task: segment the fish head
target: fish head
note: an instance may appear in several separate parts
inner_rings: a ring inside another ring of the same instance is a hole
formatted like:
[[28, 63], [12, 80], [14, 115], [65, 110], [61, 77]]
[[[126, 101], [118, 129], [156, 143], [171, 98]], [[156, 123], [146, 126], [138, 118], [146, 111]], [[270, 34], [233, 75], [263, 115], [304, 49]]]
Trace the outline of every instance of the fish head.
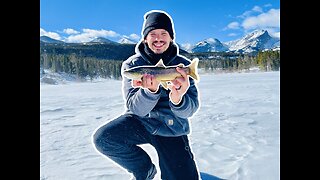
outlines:
[[143, 75], [138, 69], [127, 69], [129, 70], [124, 70], [123, 72], [123, 76], [124, 76], [130, 79], [137, 80], [141, 80], [141, 79]]

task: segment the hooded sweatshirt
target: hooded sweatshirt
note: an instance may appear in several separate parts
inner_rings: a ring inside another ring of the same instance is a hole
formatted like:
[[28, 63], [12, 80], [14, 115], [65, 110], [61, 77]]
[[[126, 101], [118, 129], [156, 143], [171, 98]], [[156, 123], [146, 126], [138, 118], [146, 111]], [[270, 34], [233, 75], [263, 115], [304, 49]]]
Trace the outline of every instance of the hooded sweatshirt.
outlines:
[[[189, 77], [190, 86], [186, 93], [183, 95], [182, 99], [178, 105], [173, 104], [169, 99], [170, 89], [167, 90], [160, 86], [157, 92], [153, 93], [147, 89], [141, 88], [133, 88], [131, 84], [132, 80], [123, 76], [122, 84], [123, 96], [126, 108], [125, 114], [129, 114], [132, 115], [141, 121], [141, 122], [149, 132], [156, 135], [171, 137], [190, 134], [189, 118], [197, 111], [199, 107], [198, 91], [193, 79]], [[162, 58], [164, 65], [169, 66], [177, 65], [181, 63], [187, 66], [192, 62], [186, 58], [178, 54], [178, 49], [176, 43], [171, 43], [168, 49], [161, 54], [154, 54], [145, 43], [141, 42], [137, 44], [135, 50], [136, 54], [130, 57], [122, 63], [121, 73], [122, 72], [127, 69], [138, 66], [149, 65], [155, 65]]]

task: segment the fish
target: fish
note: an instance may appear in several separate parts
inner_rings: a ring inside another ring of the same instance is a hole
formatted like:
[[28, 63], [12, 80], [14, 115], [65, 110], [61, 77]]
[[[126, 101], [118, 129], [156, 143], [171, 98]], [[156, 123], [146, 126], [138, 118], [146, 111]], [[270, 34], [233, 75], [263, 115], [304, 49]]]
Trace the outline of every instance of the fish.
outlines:
[[150, 65], [138, 66], [124, 70], [122, 73], [123, 76], [129, 79], [136, 80], [141, 80], [144, 74], [149, 74], [154, 76], [157, 81], [159, 81], [162, 86], [166, 89], [168, 89], [168, 85], [170, 81], [180, 77], [182, 77], [182, 75], [175, 69], [178, 67], [182, 68], [186, 73], [187, 75], [191, 77], [197, 82], [200, 80], [199, 75], [197, 69], [199, 61], [199, 59], [198, 58], [194, 58], [189, 65], [185, 66], [185, 65], [181, 63], [177, 65], [173, 66], [165, 66], [162, 59], [160, 59], [156, 65], [152, 66]]

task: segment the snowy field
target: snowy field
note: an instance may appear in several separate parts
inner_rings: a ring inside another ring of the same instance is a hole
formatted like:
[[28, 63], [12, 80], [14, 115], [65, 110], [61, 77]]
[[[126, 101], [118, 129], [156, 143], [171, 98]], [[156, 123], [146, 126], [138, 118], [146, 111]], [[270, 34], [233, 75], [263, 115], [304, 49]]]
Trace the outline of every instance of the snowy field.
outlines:
[[[190, 138], [191, 146], [199, 171], [230, 180], [280, 180], [280, 174], [280, 82], [280, 72], [256, 72], [254, 73], [237, 73], [202, 75], [199, 84], [201, 107], [191, 120], [191, 131]], [[55, 85], [41, 83], [40, 88], [40, 120], [40, 180], [129, 180], [131, 175], [97, 152], [94, 148], [91, 141], [91, 135], [98, 126], [111, 120], [124, 112], [124, 104], [121, 92], [121, 81], [113, 80], [101, 80], [92, 82], [69, 82]], [[156, 152], [150, 144], [141, 146], [150, 154], [152, 160], [157, 164], [158, 160]], [[160, 174], [158, 165], [158, 173], [155, 179], [159, 180]]]

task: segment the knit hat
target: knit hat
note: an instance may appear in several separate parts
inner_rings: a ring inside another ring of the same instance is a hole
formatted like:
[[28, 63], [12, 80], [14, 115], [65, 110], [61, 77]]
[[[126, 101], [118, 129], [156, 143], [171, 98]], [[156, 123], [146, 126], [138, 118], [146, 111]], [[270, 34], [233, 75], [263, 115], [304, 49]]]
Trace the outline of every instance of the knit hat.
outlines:
[[147, 13], [146, 13], [144, 17], [145, 21], [144, 22], [143, 32], [142, 33], [145, 39], [149, 32], [155, 29], [165, 29], [169, 34], [172, 39], [174, 39], [174, 30], [172, 21], [170, 16], [166, 13], [162, 11], [151, 11]]

